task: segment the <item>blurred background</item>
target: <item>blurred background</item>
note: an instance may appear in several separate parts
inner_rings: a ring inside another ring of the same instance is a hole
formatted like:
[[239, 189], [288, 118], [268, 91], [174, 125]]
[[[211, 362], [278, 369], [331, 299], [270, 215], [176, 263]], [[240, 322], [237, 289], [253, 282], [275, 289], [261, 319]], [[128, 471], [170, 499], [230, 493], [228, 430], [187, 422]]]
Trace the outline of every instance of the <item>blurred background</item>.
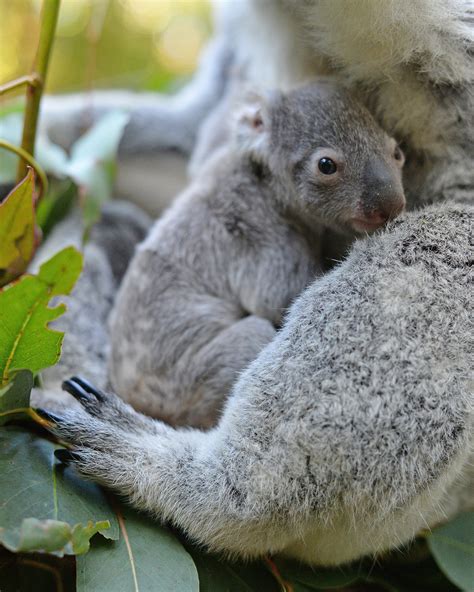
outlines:
[[[50, 62], [46, 87], [46, 93], [64, 93], [109, 88], [116, 88], [171, 93], [186, 83], [195, 69], [202, 49], [211, 34], [211, 8], [209, 0], [61, 0], [58, 24]], [[187, 184], [186, 161], [181, 155], [162, 153], [158, 159], [153, 155], [120, 159], [114, 192], [114, 196], [134, 201], [153, 215], [159, 215], [162, 210]], [[31, 72], [38, 41], [40, 11], [43, 0], [0, 0], [0, 85]], [[17, 92], [0, 96], [0, 116], [8, 118], [8, 114], [19, 109], [24, 101], [24, 87]], [[16, 171], [16, 158], [0, 149], [0, 183], [5, 181]], [[3, 137], [19, 144], [21, 125], [21, 117], [17, 123], [18, 140], [14, 141], [3, 128]]]
[[[194, 70], [201, 50], [211, 32], [211, 12], [208, 0], [62, 0], [56, 37], [47, 82], [47, 92], [67, 92], [97, 88], [124, 88], [170, 92], [182, 85]], [[30, 71], [37, 43], [39, 16], [42, 0], [0, 0], [0, 85]]]

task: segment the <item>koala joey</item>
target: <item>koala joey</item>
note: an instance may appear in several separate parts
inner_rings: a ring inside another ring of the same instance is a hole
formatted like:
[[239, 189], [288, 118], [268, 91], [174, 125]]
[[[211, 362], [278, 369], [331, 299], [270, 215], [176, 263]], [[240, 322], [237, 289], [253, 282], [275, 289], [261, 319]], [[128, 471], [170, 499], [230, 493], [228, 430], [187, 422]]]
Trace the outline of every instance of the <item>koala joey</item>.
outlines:
[[230, 141], [217, 151], [187, 189], [157, 223], [134, 257], [121, 286], [111, 320], [110, 380], [117, 393], [139, 410], [173, 424], [209, 427], [214, 424], [235, 378], [273, 337], [290, 302], [316, 277], [322, 273], [321, 238], [324, 227], [353, 236], [373, 231], [401, 212], [405, 203], [401, 177], [403, 156], [395, 141], [386, 135], [363, 106], [335, 84], [323, 80], [285, 93], [268, 93], [265, 97], [252, 95], [238, 107]]

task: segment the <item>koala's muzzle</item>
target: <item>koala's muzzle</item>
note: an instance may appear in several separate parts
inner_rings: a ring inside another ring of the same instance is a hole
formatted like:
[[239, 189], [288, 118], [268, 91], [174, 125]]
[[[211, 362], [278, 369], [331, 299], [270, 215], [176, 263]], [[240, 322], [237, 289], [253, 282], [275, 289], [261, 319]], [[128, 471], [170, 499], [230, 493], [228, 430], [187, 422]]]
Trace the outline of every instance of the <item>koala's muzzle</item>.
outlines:
[[389, 220], [394, 218], [400, 214], [404, 208], [406, 203], [405, 197], [402, 185], [400, 172], [380, 159], [381, 160], [371, 160], [367, 165], [364, 172], [364, 190], [359, 205], [358, 209], [360, 213], [354, 220], [354, 225], [358, 230], [367, 231], [374, 230], [385, 224]]

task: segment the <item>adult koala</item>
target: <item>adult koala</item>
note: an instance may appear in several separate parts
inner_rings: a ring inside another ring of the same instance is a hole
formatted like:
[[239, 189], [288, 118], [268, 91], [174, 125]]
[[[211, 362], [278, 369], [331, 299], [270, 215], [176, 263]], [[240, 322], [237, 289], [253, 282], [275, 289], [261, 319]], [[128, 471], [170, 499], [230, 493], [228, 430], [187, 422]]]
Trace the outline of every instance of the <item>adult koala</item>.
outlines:
[[[472, 197], [474, 188], [473, 119], [473, 12], [471, 2], [430, 0], [392, 2], [328, 0], [243, 0], [222, 5], [214, 43], [195, 81], [177, 97], [166, 99], [110, 93], [94, 97], [98, 113], [117, 104], [133, 104], [131, 121], [122, 144], [123, 153], [173, 148], [188, 153], [193, 147], [201, 117], [225, 99], [229, 60], [242, 77], [266, 86], [292, 86], [315, 74], [333, 74], [365, 102], [389, 133], [401, 142], [407, 157], [405, 184], [409, 207], [418, 209], [393, 223], [386, 232], [357, 243], [344, 263], [307, 289], [290, 309], [284, 328], [236, 382], [219, 424], [211, 432], [177, 430], [139, 415], [115, 397], [105, 395], [77, 378], [65, 385], [84, 406], [57, 419], [56, 432], [77, 446], [75, 455], [67, 454], [81, 472], [129, 496], [133, 503], [177, 523], [199, 541], [214, 549], [250, 556], [279, 551], [312, 563], [335, 564], [400, 545], [421, 530], [472, 506], [472, 296]], [[74, 97], [46, 102], [46, 121], [51, 124], [51, 110], [70, 121], [78, 121], [81, 100]], [[75, 131], [65, 128], [67, 141]]]

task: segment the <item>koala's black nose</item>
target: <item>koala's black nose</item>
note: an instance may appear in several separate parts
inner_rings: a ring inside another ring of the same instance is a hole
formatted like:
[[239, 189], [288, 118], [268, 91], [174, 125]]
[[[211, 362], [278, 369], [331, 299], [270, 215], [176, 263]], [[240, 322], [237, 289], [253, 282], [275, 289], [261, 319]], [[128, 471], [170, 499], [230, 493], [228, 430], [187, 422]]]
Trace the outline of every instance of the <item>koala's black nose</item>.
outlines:
[[405, 197], [399, 172], [393, 169], [381, 160], [372, 160], [367, 164], [364, 174], [364, 190], [361, 202], [361, 209], [364, 217], [368, 223], [377, 226], [383, 225], [384, 223], [400, 214], [405, 206]]

